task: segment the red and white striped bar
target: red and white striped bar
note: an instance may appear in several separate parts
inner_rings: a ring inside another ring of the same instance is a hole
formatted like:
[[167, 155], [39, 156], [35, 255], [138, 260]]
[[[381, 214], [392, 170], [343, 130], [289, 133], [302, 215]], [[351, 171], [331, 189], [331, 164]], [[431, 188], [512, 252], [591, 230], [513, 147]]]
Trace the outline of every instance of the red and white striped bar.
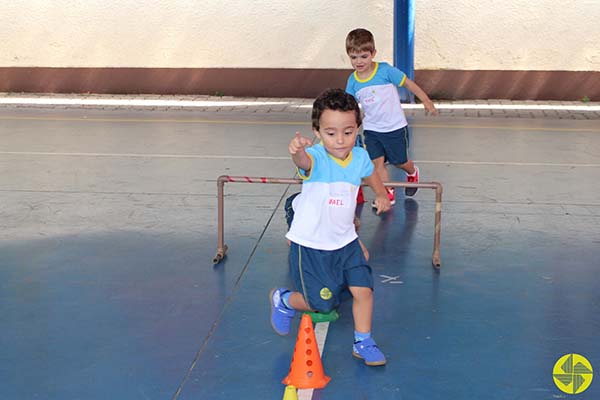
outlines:
[[[303, 180], [294, 178], [249, 177], [245, 176], [233, 176], [221, 175], [217, 180], [218, 212], [217, 252], [213, 260], [213, 264], [218, 264], [225, 256], [228, 248], [224, 241], [224, 187], [225, 183], [244, 183], [267, 184], [301, 184]], [[441, 268], [441, 263], [440, 253], [441, 225], [442, 194], [443, 190], [441, 183], [435, 182], [422, 182], [418, 183], [400, 182], [386, 182], [384, 186], [395, 187], [405, 187], [431, 189], [435, 190], [434, 244], [432, 258], [432, 263], [435, 268]]]

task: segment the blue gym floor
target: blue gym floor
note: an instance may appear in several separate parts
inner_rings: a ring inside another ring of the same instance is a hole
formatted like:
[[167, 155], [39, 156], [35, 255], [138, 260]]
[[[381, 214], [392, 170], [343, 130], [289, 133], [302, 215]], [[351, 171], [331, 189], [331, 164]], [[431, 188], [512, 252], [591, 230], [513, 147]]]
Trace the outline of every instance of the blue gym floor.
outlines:
[[[298, 318], [289, 337], [276, 336], [269, 323], [269, 289], [289, 284], [283, 201], [300, 186], [229, 183], [225, 185], [225, 242], [229, 248], [225, 260], [213, 266], [217, 242], [216, 179], [220, 174], [292, 178], [295, 172], [286, 147], [296, 130], [311, 134], [308, 115], [77, 110], [27, 110], [5, 108], [0, 113], [0, 399], [207, 399], [281, 399], [295, 343]], [[441, 270], [432, 268], [434, 193], [423, 188], [410, 200], [400, 194], [392, 212], [377, 217], [368, 206], [361, 209], [360, 236], [369, 249], [375, 279], [374, 337], [388, 358], [386, 367], [367, 367], [351, 355], [353, 334], [349, 302], [340, 307], [341, 319], [329, 325], [322, 362], [331, 383], [312, 394], [312, 399], [600, 399], [600, 129], [598, 121], [413, 117], [411, 151], [421, 170], [421, 181], [440, 181], [444, 186], [441, 239]], [[567, 395], [556, 387], [551, 376], [556, 360], [571, 352], [587, 357], [595, 369], [596, 379], [582, 395]], [[393, 169], [393, 181], [405, 178]]]

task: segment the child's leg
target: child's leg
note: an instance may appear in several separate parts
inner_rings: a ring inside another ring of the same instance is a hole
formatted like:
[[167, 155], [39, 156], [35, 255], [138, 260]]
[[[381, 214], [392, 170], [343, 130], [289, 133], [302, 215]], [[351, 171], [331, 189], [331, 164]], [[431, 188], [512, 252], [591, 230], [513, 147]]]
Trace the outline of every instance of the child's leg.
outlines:
[[[379, 157], [373, 160], [374, 166], [375, 171], [383, 182], [389, 182], [389, 173], [385, 164], [385, 157]], [[393, 187], [386, 187], [391, 205], [395, 205], [395, 191]], [[372, 207], [376, 208], [375, 202], [373, 202]]]
[[355, 340], [353, 346], [353, 355], [358, 358], [362, 359], [368, 366], [377, 366], [386, 364], [386, 360], [385, 356], [380, 350], [371, 336], [372, 315], [373, 305], [373, 292], [371, 288], [367, 287], [350, 286], [349, 289], [353, 296], [353, 314], [355, 326]]
[[[405, 163], [396, 166], [402, 169], [407, 173], [407, 182], [414, 183], [419, 183], [419, 171], [418, 167], [414, 164], [412, 160], [409, 160]], [[414, 196], [419, 188], [411, 188], [407, 187], [405, 190], [405, 196]]]
[[408, 160], [406, 163], [397, 165], [396, 166], [400, 168], [406, 172], [407, 174], [412, 175], [416, 172], [415, 166], [412, 160]]
[[374, 164], [374, 167], [375, 171], [383, 182], [388, 182], [389, 180], [389, 174], [387, 169], [385, 165], [385, 160], [383, 156], [372, 160]]
[[[409, 131], [407, 126], [404, 127], [384, 137], [386, 152], [386, 156], [390, 163], [405, 171], [407, 175], [407, 182], [412, 183], [419, 183], [419, 169], [414, 165], [413, 161], [408, 158], [409, 136]], [[412, 196], [417, 192], [417, 188], [407, 188], [405, 190], [405, 196]]]
[[299, 311], [312, 311], [309, 306], [306, 302], [303, 296], [300, 292], [292, 292], [289, 297], [288, 303], [289, 307]]
[[[387, 133], [384, 134], [367, 130], [365, 133], [365, 143], [369, 156], [374, 164], [374, 170], [383, 182], [389, 182], [389, 174], [385, 163], [389, 158], [387, 155], [386, 145], [385, 141], [388, 135]], [[395, 205], [395, 196], [393, 187], [386, 187], [391, 205]], [[375, 209], [375, 204], [373, 201], [372, 205]]]
[[363, 242], [359, 239], [358, 239], [360, 247], [361, 247], [364, 256], [366, 261], [368, 262], [370, 255], [367, 248], [366, 247]]
[[373, 303], [373, 290], [368, 287], [363, 287], [351, 286], [349, 289], [353, 297], [352, 311], [354, 320], [355, 330], [361, 333], [367, 333], [371, 331]]
[[[369, 259], [369, 253], [366, 247], [363, 242], [359, 238], [358, 240], [364, 256], [366, 261], [370, 260]], [[355, 230], [357, 233], [358, 234], [360, 226], [360, 221], [359, 219], [355, 214], [354, 219]]]

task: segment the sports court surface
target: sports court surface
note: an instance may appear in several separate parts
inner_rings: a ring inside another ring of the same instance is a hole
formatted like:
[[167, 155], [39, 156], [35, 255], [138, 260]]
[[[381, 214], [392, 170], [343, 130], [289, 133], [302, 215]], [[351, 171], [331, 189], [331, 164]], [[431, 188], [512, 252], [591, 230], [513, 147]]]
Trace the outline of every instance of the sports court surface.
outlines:
[[[225, 184], [225, 242], [229, 247], [225, 260], [213, 266], [217, 242], [217, 177], [221, 175], [292, 178], [295, 173], [286, 148], [295, 131], [310, 133], [308, 110], [235, 113], [231, 109], [191, 111], [65, 108], [0, 107], [0, 399], [211, 399], [281, 399], [295, 343], [298, 318], [289, 337], [276, 336], [269, 323], [269, 289], [289, 284], [283, 201], [300, 186], [232, 183]], [[389, 360], [385, 367], [368, 367], [351, 355], [352, 322], [349, 302], [340, 307], [340, 319], [328, 325], [321, 363], [331, 380], [325, 389], [300, 393], [300, 399], [600, 399], [600, 120], [446, 117], [412, 116], [412, 156], [421, 168], [421, 180], [442, 182], [441, 270], [431, 267], [435, 199], [432, 190], [420, 190], [414, 198], [399, 196], [392, 212], [377, 217], [368, 206], [361, 209], [361, 237], [369, 249], [375, 280], [374, 336]], [[561, 356], [571, 353], [583, 355], [594, 367], [595, 379], [583, 394], [564, 394], [553, 382], [553, 366]], [[394, 181], [405, 179], [394, 169]]]

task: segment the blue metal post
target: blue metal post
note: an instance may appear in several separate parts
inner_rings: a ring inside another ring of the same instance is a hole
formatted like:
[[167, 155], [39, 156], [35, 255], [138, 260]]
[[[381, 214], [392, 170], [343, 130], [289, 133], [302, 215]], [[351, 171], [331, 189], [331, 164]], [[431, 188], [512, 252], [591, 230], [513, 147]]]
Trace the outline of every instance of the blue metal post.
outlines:
[[[414, 38], [415, 0], [394, 0], [394, 65], [405, 73], [409, 79], [414, 80]], [[400, 94], [402, 101], [414, 103], [414, 96], [404, 88], [400, 88]]]

